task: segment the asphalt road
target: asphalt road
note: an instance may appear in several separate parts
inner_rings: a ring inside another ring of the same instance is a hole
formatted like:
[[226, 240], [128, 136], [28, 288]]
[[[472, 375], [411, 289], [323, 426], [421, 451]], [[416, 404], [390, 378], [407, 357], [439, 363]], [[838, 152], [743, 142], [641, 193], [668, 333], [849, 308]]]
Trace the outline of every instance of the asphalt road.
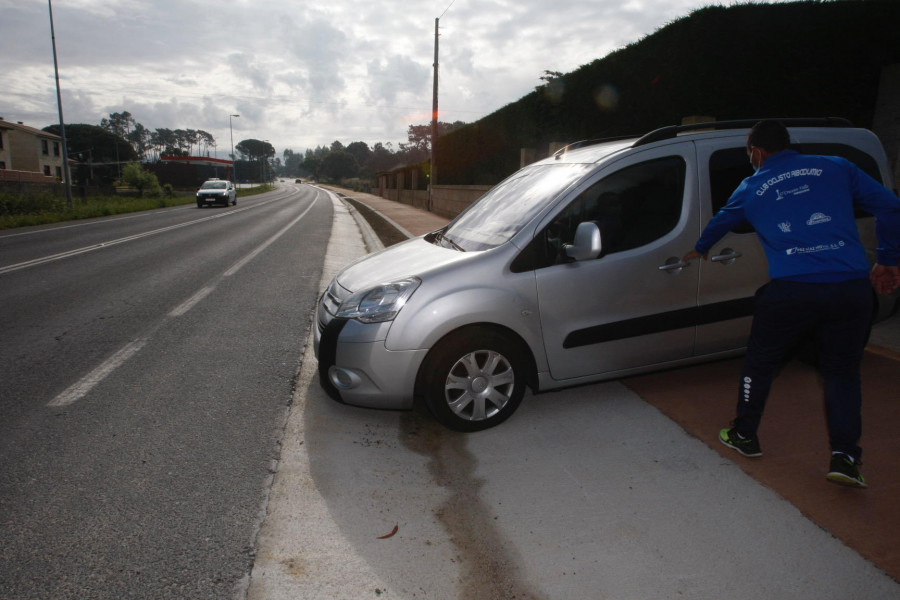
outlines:
[[225, 598], [241, 592], [253, 562], [255, 537], [260, 524], [310, 322], [332, 222], [332, 202], [314, 188], [291, 184], [274, 192], [240, 200], [235, 207], [198, 209], [192, 206], [52, 226], [0, 232], [0, 598]]

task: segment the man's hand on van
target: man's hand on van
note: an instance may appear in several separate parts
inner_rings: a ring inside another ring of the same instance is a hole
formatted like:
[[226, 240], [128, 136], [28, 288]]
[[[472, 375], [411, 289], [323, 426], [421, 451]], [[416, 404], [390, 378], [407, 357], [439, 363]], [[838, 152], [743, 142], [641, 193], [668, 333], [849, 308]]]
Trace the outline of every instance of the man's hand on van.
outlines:
[[871, 281], [877, 293], [883, 295], [889, 294], [900, 287], [900, 267], [876, 264], [873, 268], [870, 274]]
[[694, 259], [699, 258], [706, 260], [709, 254], [701, 254], [695, 250], [692, 250], [683, 256], [682, 261], [685, 262], [689, 262]]

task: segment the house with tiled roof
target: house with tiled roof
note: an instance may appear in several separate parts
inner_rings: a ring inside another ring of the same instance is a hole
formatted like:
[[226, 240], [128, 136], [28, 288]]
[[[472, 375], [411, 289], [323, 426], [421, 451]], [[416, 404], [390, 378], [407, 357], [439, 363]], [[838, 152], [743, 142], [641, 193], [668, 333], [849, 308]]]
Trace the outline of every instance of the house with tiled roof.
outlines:
[[62, 181], [64, 176], [62, 142], [60, 136], [25, 125], [21, 122], [13, 123], [0, 117], [0, 181], [53, 182]]

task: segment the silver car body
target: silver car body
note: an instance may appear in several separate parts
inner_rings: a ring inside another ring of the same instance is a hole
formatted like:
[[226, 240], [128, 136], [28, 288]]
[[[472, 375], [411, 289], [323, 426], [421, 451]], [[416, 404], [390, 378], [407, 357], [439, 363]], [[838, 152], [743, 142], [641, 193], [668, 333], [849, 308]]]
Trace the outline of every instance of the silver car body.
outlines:
[[[711, 260], [684, 265], [681, 261], [717, 208], [725, 184], [709, 174], [715, 161], [745, 159], [746, 129], [689, 133], [637, 145], [635, 139], [598, 144], [569, 151], [528, 166], [501, 183], [441, 231], [468, 238], [469, 251], [459, 251], [437, 233], [415, 238], [361, 259], [340, 271], [318, 305], [315, 344], [323, 386], [345, 403], [378, 408], [411, 408], [425, 358], [443, 337], [466, 326], [500, 331], [523, 347], [531, 370], [527, 383], [537, 392], [741, 354], [748, 336], [754, 292], [768, 280], [766, 258], [754, 232], [730, 232], [710, 251]], [[650, 166], [679, 171], [683, 165], [679, 206], [669, 215], [656, 216], [651, 208], [641, 210], [642, 223], [665, 222], [662, 234], [600, 258], [532, 266], [528, 253], [538, 239], [544, 247], [553, 236], [550, 232], [595, 185], [628, 188], [629, 178]], [[840, 148], [869, 156], [869, 170], [882, 182], [892, 181], [881, 143], [870, 131], [850, 128], [791, 127], [792, 142], [823, 154]], [[377, 301], [401, 295], [384, 321], [367, 323], [347, 307], [350, 297], [381, 285], [401, 283], [372, 295]], [[508, 209], [490, 211], [481, 226], [465, 228], [466, 223], [477, 223], [480, 209], [507, 194]], [[863, 242], [874, 249], [873, 218], [858, 219]]]

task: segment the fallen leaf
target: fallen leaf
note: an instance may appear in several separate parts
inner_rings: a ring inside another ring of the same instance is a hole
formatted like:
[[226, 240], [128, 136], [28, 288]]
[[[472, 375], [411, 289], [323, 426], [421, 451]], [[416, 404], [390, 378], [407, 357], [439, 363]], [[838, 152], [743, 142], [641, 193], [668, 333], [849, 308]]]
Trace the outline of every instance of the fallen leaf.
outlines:
[[385, 535], [381, 536], [380, 536], [376, 539], [385, 539], [389, 538], [393, 536], [397, 533], [399, 529], [399, 525], [395, 525], [391, 532]]

